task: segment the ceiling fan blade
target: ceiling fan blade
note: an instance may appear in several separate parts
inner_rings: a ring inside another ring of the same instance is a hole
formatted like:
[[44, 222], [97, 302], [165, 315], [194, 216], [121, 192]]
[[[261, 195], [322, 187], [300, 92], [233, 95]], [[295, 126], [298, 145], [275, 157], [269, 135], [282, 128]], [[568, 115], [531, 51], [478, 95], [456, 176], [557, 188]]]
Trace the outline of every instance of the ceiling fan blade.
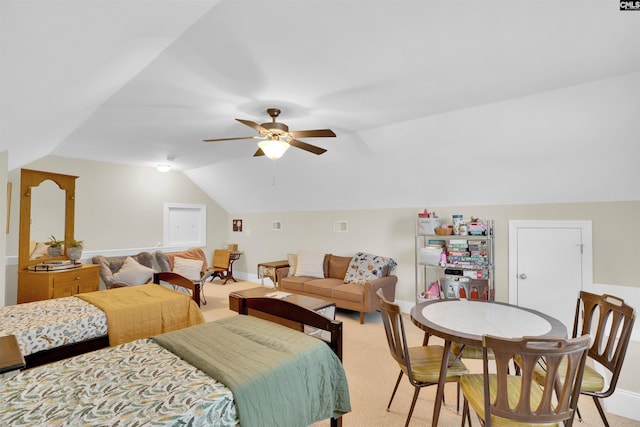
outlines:
[[262, 134], [270, 133], [269, 132], [269, 130], [258, 124], [254, 122], [247, 120], [239, 119], [235, 120], [239, 122], [254, 129]]
[[290, 145], [304, 150], [318, 155], [322, 154], [327, 151], [327, 150], [295, 139], [289, 139], [291, 140], [287, 140], [287, 141]]
[[224, 141], [237, 140], [256, 139], [260, 137], [252, 136], [248, 136], [246, 137], [235, 137], [227, 138], [211, 139], [203, 140], [203, 142], [215, 142]]
[[337, 135], [330, 129], [320, 129], [318, 130], [312, 130], [294, 131], [290, 131], [289, 134], [294, 138], [298, 138], [321, 137], [334, 137]]
[[255, 152], [253, 156], [256, 157], [260, 156], [264, 156], [265, 154], [262, 150], [261, 148], [257, 148], [259, 149]]

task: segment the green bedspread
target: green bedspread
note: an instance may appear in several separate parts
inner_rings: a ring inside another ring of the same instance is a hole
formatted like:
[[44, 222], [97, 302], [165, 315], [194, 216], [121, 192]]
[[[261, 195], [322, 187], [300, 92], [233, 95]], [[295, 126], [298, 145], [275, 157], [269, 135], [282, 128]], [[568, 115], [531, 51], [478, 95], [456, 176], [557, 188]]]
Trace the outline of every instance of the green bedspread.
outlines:
[[262, 426], [306, 426], [320, 420], [343, 415], [351, 410], [347, 381], [341, 362], [325, 342], [277, 324], [248, 316], [239, 315], [232, 317], [153, 337], [156, 342], [230, 388], [233, 393], [240, 422], [243, 427]]

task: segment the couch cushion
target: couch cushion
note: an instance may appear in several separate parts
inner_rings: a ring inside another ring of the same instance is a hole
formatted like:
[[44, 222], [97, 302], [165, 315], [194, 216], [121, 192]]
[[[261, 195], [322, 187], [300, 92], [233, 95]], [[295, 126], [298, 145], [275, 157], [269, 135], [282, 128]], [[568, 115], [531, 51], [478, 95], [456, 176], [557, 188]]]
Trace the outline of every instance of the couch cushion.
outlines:
[[332, 288], [330, 296], [333, 298], [362, 304], [364, 301], [364, 288], [362, 285], [354, 283], [344, 284], [337, 286]]
[[395, 268], [396, 264], [394, 260], [390, 258], [359, 252], [352, 259], [344, 280], [345, 283], [357, 283], [362, 284], [366, 282], [389, 274], [389, 272]]
[[331, 255], [329, 255], [328, 270], [326, 277], [340, 279], [344, 282], [352, 257], [346, 257]]
[[311, 293], [320, 296], [331, 296], [333, 288], [344, 284], [341, 279], [336, 279], [327, 278], [323, 279], [308, 280], [304, 284], [304, 292]]
[[325, 256], [323, 253], [315, 252], [300, 251], [297, 256], [297, 260], [295, 276], [298, 277], [303, 277], [324, 278], [324, 274], [323, 265]]
[[286, 290], [299, 291], [304, 291], [304, 283], [310, 279], [307, 277], [287, 277], [285, 278], [281, 278], [279, 282], [279, 288], [284, 291]]

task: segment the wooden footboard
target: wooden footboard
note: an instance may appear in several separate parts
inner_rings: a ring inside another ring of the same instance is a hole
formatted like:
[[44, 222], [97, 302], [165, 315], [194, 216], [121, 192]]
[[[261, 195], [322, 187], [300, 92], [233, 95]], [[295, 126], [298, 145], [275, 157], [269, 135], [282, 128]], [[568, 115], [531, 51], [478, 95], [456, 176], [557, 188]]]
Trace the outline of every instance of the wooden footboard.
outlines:
[[61, 360], [109, 346], [109, 339], [107, 335], [83, 341], [33, 353], [24, 357], [26, 364], [26, 369]]
[[[343, 322], [329, 319], [313, 311], [292, 303], [284, 299], [280, 299], [267, 297], [261, 298], [242, 298], [239, 309], [240, 314], [250, 315], [279, 323], [297, 330], [303, 331], [305, 325], [324, 330], [330, 333], [330, 342], [327, 343], [342, 362], [342, 340], [343, 336], [342, 323]], [[338, 427], [342, 425], [342, 417], [331, 419], [331, 426]]]

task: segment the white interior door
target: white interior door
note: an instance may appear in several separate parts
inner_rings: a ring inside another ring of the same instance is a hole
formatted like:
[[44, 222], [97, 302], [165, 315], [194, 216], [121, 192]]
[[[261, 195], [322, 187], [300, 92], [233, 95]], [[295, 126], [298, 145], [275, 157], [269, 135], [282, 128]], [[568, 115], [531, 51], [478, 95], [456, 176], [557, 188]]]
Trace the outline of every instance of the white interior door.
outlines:
[[568, 334], [572, 331], [576, 300], [581, 290], [590, 290], [592, 286], [591, 223], [584, 221], [509, 221], [509, 303], [534, 309], [561, 320], [567, 327]]

